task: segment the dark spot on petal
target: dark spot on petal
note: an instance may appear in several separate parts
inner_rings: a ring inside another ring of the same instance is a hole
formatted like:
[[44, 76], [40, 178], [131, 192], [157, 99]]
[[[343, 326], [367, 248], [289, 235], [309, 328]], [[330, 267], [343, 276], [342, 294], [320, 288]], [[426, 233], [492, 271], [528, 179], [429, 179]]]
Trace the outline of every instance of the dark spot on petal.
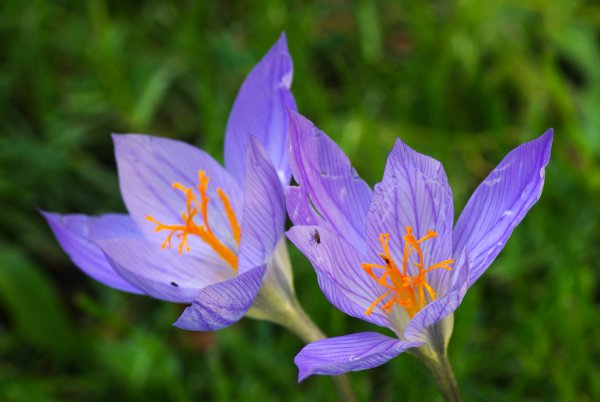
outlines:
[[175, 287], [179, 287], [179, 285], [175, 282], [170, 282], [171, 285]]

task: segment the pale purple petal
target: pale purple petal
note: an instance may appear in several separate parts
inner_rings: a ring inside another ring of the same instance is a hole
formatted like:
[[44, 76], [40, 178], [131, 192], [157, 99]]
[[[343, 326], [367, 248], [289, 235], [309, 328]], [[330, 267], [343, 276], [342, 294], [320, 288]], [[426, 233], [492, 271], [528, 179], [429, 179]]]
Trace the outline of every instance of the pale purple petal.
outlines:
[[122, 239], [118, 240], [99, 240], [95, 242], [101, 249], [112, 266], [122, 277], [149, 296], [163, 300], [175, 302], [188, 303], [192, 301], [200, 289], [212, 284], [231, 278], [235, 273], [225, 262], [216, 256], [211, 259], [202, 260], [188, 253], [180, 254], [175, 250], [162, 250], [160, 246], [146, 240], [132, 239]]
[[[154, 233], [155, 224], [146, 219], [149, 214], [162, 224], [178, 224], [182, 222], [181, 213], [186, 211], [185, 193], [172, 188], [172, 183], [177, 182], [196, 190], [199, 170], [204, 170], [210, 179], [207, 193], [211, 198], [208, 209], [209, 223], [219, 239], [232, 249], [236, 248], [224, 209], [217, 194], [217, 188], [221, 188], [228, 197], [236, 214], [241, 215], [243, 200], [243, 194], [235, 179], [208, 154], [186, 143], [164, 138], [130, 134], [113, 136], [122, 196], [129, 212], [146, 237], [160, 246], [168, 233], [164, 232]], [[190, 236], [191, 253], [202, 258], [214, 254], [213, 250], [196, 236]]]
[[318, 374], [325, 375], [337, 375], [352, 371], [358, 371], [376, 367], [381, 365], [408, 349], [422, 346], [424, 342], [406, 342], [373, 332], [360, 333], [320, 340], [305, 346], [296, 356], [294, 361], [299, 369], [299, 382], [312, 375]]
[[202, 289], [195, 298], [192, 305], [186, 309], [174, 325], [179, 328], [197, 331], [208, 331], [221, 329], [234, 323], [243, 317], [254, 301], [261, 287], [266, 265], [262, 265], [246, 271], [233, 278]]
[[427, 329], [432, 325], [440, 321], [454, 312], [460, 305], [468, 289], [469, 285], [468, 281], [470, 266], [469, 257], [466, 251], [465, 250], [459, 260], [455, 269], [452, 286], [444, 296], [428, 304], [411, 319], [404, 332], [404, 337], [410, 341], [419, 341], [428, 342], [428, 336]]
[[246, 172], [243, 216], [241, 228], [242, 234], [239, 258], [239, 272], [264, 264], [269, 258], [278, 242], [283, 235], [286, 216], [283, 189], [276, 172], [266, 152], [256, 138], [251, 137], [248, 144], [247, 165]]
[[[365, 262], [361, 255], [356, 251], [355, 247], [339, 236], [322, 227], [312, 226], [294, 226], [287, 232], [287, 236], [302, 253], [310, 260], [316, 272], [321, 289], [329, 301], [340, 310], [347, 314], [381, 326], [389, 326], [389, 316], [380, 310], [381, 304], [374, 309], [371, 315], [366, 315], [365, 312], [378, 297], [385, 293], [386, 289], [373, 280], [361, 267], [361, 263]], [[319, 243], [315, 240], [314, 235], [316, 229], [319, 235]]]
[[[329, 227], [328, 223], [317, 213], [310, 203], [308, 196], [302, 187], [298, 186], [286, 186], [285, 190], [286, 208], [291, 221], [295, 225], [311, 225]], [[333, 231], [335, 229], [329, 229]]]
[[296, 104], [290, 89], [292, 83], [293, 69], [292, 60], [287, 47], [286, 37], [283, 33], [277, 42], [247, 76], [239, 91], [231, 112], [227, 125], [224, 151], [225, 155], [225, 166], [241, 183], [244, 178], [247, 142], [250, 135], [254, 136], [262, 143], [274, 165], [282, 184], [288, 184], [291, 174], [286, 150], [288, 121], [287, 110], [296, 110]]
[[[390, 153], [382, 182], [376, 185], [369, 212], [366, 233], [370, 256], [369, 262], [382, 264], [384, 260], [378, 255], [383, 251], [379, 236], [387, 232], [390, 236], [390, 251], [394, 260], [398, 265], [402, 264], [405, 243], [403, 237], [407, 232], [406, 228], [411, 226], [413, 235], [418, 239], [424, 237], [428, 231], [437, 231], [437, 237], [423, 241], [420, 245], [423, 252], [424, 269], [445, 260], [452, 258], [452, 238], [453, 208], [452, 193], [441, 163], [432, 158], [416, 152], [398, 139]], [[444, 294], [450, 285], [451, 271], [436, 269], [427, 274], [427, 280], [439, 294]], [[418, 260], [416, 251], [409, 258], [408, 273], [414, 276], [419, 271], [415, 264]]]
[[471, 259], [469, 283], [471, 285], [479, 278], [500, 252], [513, 231], [540, 197], [544, 182], [545, 168], [549, 161], [554, 130], [550, 129], [545, 134], [530, 142], [521, 145], [510, 152], [478, 187], [468, 202], [456, 224], [453, 236], [455, 253], [466, 247]]
[[306, 192], [318, 212], [331, 226], [337, 233], [355, 246], [363, 250], [364, 246], [364, 234], [366, 219], [372, 192], [368, 185], [358, 175], [351, 165], [349, 160], [342, 150], [324, 133], [317, 128], [308, 120], [296, 112], [290, 112], [290, 125], [289, 129], [290, 141], [290, 162], [295, 179]]
[[93, 237], [97, 239], [120, 238], [133, 238], [141, 236], [134, 222], [129, 216], [120, 214], [110, 214], [98, 216], [89, 216], [77, 214], [62, 215], [54, 213], [42, 212], [61, 246], [70, 257], [74, 264], [89, 276], [106, 285], [119, 290], [138, 294], [142, 292], [122, 278], [111, 266], [100, 249], [89, 239]]

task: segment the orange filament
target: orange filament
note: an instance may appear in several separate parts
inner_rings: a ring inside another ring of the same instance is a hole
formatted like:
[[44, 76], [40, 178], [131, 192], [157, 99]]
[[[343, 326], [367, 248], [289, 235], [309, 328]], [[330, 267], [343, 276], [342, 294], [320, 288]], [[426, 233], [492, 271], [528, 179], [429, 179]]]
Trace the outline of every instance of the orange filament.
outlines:
[[[403, 238], [405, 242], [401, 267], [398, 266], [390, 255], [389, 244], [390, 234], [386, 233], [380, 234], [379, 238], [383, 251], [380, 255], [386, 265], [367, 263], [363, 263], [362, 267], [368, 275], [387, 290], [372, 303], [365, 311], [365, 315], [370, 315], [378, 304], [383, 303], [382, 310], [389, 315], [394, 304], [398, 304], [405, 309], [410, 318], [414, 317], [427, 303], [436, 299], [436, 293], [426, 280], [426, 274], [436, 269], [452, 270], [451, 265], [455, 262], [450, 258], [425, 268], [423, 258], [423, 254], [420, 244], [426, 240], [437, 237], [437, 233], [433, 231], [427, 231], [426, 235], [417, 240], [412, 233], [412, 227], [408, 226], [406, 230], [407, 234]], [[413, 265], [418, 268], [418, 272], [415, 276], [408, 275], [409, 258], [413, 252], [417, 253], [417, 261]], [[380, 277], [375, 273], [375, 269], [382, 270]]]
[[[237, 271], [238, 257], [236, 253], [221, 242], [217, 237], [210, 227], [208, 220], [208, 204], [210, 200], [207, 193], [209, 178], [203, 170], [198, 171], [199, 179], [199, 183], [197, 187], [200, 195], [200, 199], [197, 198], [192, 188], [183, 185], [177, 182], [171, 184], [173, 188], [182, 192], [186, 195], [186, 211], [181, 214], [183, 223], [170, 225], [161, 223], [151, 216], [145, 218], [156, 225], [154, 231], [159, 232], [165, 230], [170, 231], [162, 245], [162, 249], [171, 248], [171, 240], [174, 235], [181, 240], [177, 248], [181, 255], [184, 251], [190, 251], [188, 239], [189, 234], [198, 236], [206, 243], [224, 260], [229, 264], [234, 271]], [[217, 188], [217, 193], [224, 207], [233, 235], [233, 237], [238, 247], [241, 239], [241, 232], [240, 227], [228, 197], [221, 188]], [[200, 213], [203, 224], [199, 225], [194, 222], [194, 218]]]

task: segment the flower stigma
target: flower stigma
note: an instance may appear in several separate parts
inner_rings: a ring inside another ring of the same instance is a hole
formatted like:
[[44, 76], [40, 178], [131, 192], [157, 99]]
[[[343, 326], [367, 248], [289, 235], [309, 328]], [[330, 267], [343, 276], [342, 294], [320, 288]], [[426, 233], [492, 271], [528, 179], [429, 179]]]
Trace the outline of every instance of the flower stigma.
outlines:
[[[145, 218], [156, 225], [154, 232], [170, 231], [162, 245], [162, 249], [171, 248], [171, 242], [174, 235], [180, 240], [178, 247], [179, 254], [190, 251], [188, 236], [193, 235], [198, 236], [214, 250], [223, 260], [227, 262], [235, 272], [238, 268], [238, 257], [236, 253], [221, 242], [212, 230], [208, 221], [208, 205], [210, 198], [207, 194], [208, 183], [210, 179], [203, 170], [198, 170], [199, 182], [197, 188], [201, 198], [196, 197], [192, 187], [186, 187], [177, 181], [172, 184], [173, 188], [182, 192], [186, 195], [186, 212], [181, 213], [182, 224], [162, 224], [149, 215]], [[235, 242], [239, 248], [241, 237], [241, 229], [228, 197], [221, 188], [217, 188], [217, 193], [223, 205]], [[196, 224], [194, 218], [200, 214], [203, 224]]]
[[[423, 253], [420, 244], [425, 241], [437, 237], [437, 232], [429, 230], [421, 239], [416, 239], [412, 232], [412, 227], [407, 226], [404, 241], [404, 247], [401, 268], [397, 265], [390, 254], [389, 245], [390, 233], [381, 233], [379, 237], [383, 252], [378, 255], [383, 259], [385, 265], [369, 263], [362, 263], [362, 267], [371, 278], [388, 290], [375, 300], [365, 311], [366, 316], [370, 315], [379, 303], [383, 303], [382, 310], [389, 315], [392, 308], [396, 303], [403, 307], [412, 319], [427, 303], [436, 299], [436, 291], [427, 283], [426, 274], [436, 269], [452, 270], [453, 259], [447, 259], [428, 267], [424, 267]], [[418, 273], [414, 276], [408, 274], [409, 258], [416, 251], [418, 260], [413, 265], [418, 268]], [[374, 270], [382, 270], [379, 277]]]

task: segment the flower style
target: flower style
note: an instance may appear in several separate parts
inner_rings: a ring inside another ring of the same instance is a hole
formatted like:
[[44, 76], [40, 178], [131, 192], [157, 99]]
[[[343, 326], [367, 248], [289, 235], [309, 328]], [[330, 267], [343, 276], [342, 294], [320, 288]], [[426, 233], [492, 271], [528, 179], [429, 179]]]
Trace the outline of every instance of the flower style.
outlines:
[[248, 75], [237, 96], [228, 122], [225, 143], [225, 169], [208, 154], [187, 144], [173, 140], [142, 135], [114, 135], [114, 140], [121, 192], [129, 214], [108, 214], [99, 216], [44, 214], [62, 247], [81, 270], [102, 283], [117, 289], [178, 303], [191, 303], [174, 325], [188, 330], [215, 330], [236, 322], [248, 311], [258, 294], [266, 271], [279, 270], [275, 276], [286, 286], [291, 286], [291, 273], [288, 267], [273, 264], [284, 243], [285, 204], [282, 185], [288, 183], [291, 174], [286, 154], [287, 110], [297, 109], [290, 89], [292, 80], [292, 61], [287, 48], [286, 38], [283, 34], [278, 41]]
[[[287, 233], [288, 238], [308, 257], [316, 271], [321, 289], [332, 304], [347, 314], [392, 330], [397, 339], [373, 331], [320, 340], [305, 347], [295, 358], [301, 380], [313, 374], [333, 375], [375, 367], [405, 351], [432, 359], [445, 354], [453, 323], [453, 313], [459, 306], [467, 290], [484, 272], [500, 252], [513, 230], [541, 195], [545, 168], [549, 161], [553, 132], [549, 130], [537, 139], [519, 146], [508, 154], [475, 191], [453, 228], [454, 215], [452, 193], [441, 163], [430, 157], [416, 152], [398, 139], [388, 158], [382, 181], [372, 190], [357, 174], [340, 148], [309, 121], [295, 112], [290, 112], [290, 159], [293, 175], [299, 186], [286, 188], [287, 209], [294, 225]], [[313, 240], [316, 232], [320, 238], [318, 244]]]

